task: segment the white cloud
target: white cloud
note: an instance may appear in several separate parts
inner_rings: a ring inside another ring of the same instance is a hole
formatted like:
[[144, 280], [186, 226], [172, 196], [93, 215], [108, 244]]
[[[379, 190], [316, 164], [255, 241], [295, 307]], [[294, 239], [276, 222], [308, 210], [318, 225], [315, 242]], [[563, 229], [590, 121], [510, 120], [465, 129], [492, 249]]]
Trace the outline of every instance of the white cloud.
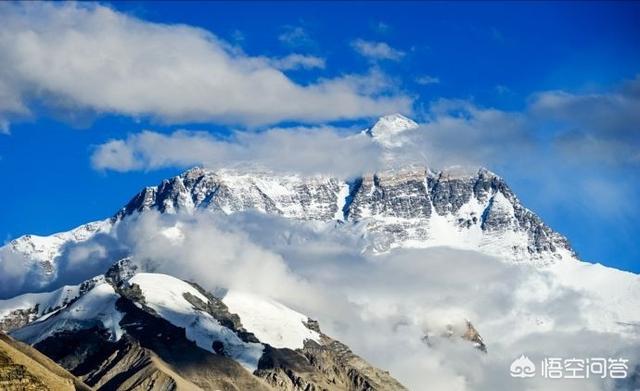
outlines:
[[[361, 252], [361, 231], [335, 231], [331, 227], [253, 213], [242, 213], [229, 216], [219, 216], [181, 229], [194, 239], [173, 249], [149, 244], [138, 255], [151, 254], [150, 259], [158, 257], [168, 260], [158, 268], [189, 277], [193, 271], [221, 267], [216, 259], [225, 257], [210, 250], [222, 246], [221, 254], [227, 253], [227, 244], [218, 245], [218, 241], [232, 241], [234, 246], [260, 251], [260, 255], [239, 251], [243, 273], [230, 272], [228, 276], [204, 277], [215, 273], [196, 273], [194, 280], [204, 279], [205, 287], [228, 286], [236, 275], [241, 277], [232, 283], [250, 290], [255, 283], [260, 293], [269, 295], [275, 292], [281, 301], [319, 320], [324, 331], [342, 341], [379, 367], [389, 370], [411, 389], [420, 390], [426, 383], [434, 390], [494, 390], [498, 389], [549, 390], [604, 390], [610, 387], [606, 380], [592, 379], [579, 382], [533, 378], [525, 384], [508, 376], [509, 363], [524, 352], [539, 362], [545, 355], [565, 357], [626, 357], [634, 360], [638, 355], [638, 341], [621, 336], [589, 330], [586, 318], [594, 318], [601, 309], [590, 295], [559, 284], [552, 274], [526, 265], [513, 265], [473, 252], [439, 248], [424, 250], [399, 250], [377, 256]], [[448, 326], [464, 327], [464, 318], [471, 320], [488, 344], [489, 353], [484, 355], [463, 339], [442, 337]], [[261, 273], [250, 268], [259, 257], [280, 264], [272, 273]], [[149, 224], [148, 231], [176, 223], [164, 217]], [[209, 232], [211, 224], [224, 233], [232, 227], [233, 237]], [[430, 334], [430, 347], [422, 339], [426, 332]], [[131, 237], [137, 241], [146, 235], [135, 232]], [[182, 262], [175, 263], [173, 254], [178, 254]]]
[[[201, 284], [209, 289], [222, 288], [249, 291], [278, 299], [287, 299], [294, 296], [317, 302], [322, 301], [322, 294], [302, 278], [291, 271], [281, 255], [251, 241], [244, 232], [236, 227], [222, 225], [215, 215], [205, 214], [197, 214], [193, 216], [168, 216], [153, 212], [139, 215], [119, 226], [116, 234], [119, 240], [125, 242], [136, 261], [144, 265], [147, 270], [163, 272]], [[166, 240], [174, 237], [166, 232], [178, 232], [180, 240]]]
[[[510, 362], [524, 352], [538, 363], [544, 356], [563, 357], [624, 357], [637, 361], [639, 348], [637, 339], [590, 329], [586, 318], [597, 318], [602, 309], [590, 293], [564, 286], [549, 272], [525, 265], [508, 264], [475, 252], [438, 248], [423, 250], [396, 250], [377, 256], [362, 251], [362, 234], [357, 228], [336, 230], [331, 226], [254, 213], [223, 214], [167, 215], [149, 212], [124, 221], [110, 234], [65, 249], [59, 261], [61, 266], [56, 284], [74, 283], [103, 271], [117, 257], [130, 253], [147, 270], [166, 273], [197, 282], [207, 289], [223, 288], [245, 290], [274, 298], [318, 320], [324, 332], [344, 342], [375, 365], [388, 370], [411, 389], [421, 390], [426, 383], [434, 391], [515, 389], [530, 390], [612, 390], [606, 380], [594, 378], [577, 382], [553, 379], [512, 379], [508, 374]], [[444, 336], [448, 327], [463, 328], [468, 318], [484, 338], [489, 352], [484, 355], [463, 339]], [[10, 278], [19, 283], [15, 271], [8, 276], [0, 273], [0, 281]], [[84, 254], [88, 258], [84, 265], [78, 257]], [[429, 333], [429, 345], [422, 340]]]
[[358, 39], [352, 42], [352, 47], [361, 55], [371, 60], [389, 60], [398, 61], [406, 54], [404, 52], [393, 48], [384, 42], [374, 42], [361, 39]]
[[[401, 146], [385, 150], [381, 145], [356, 129], [321, 127], [274, 128], [258, 133], [235, 131], [230, 138], [221, 139], [204, 132], [177, 131], [170, 134], [147, 131], [129, 135], [126, 139], [112, 140], [96, 147], [91, 158], [93, 167], [102, 170], [126, 171], [202, 165], [211, 168], [252, 166], [280, 172], [284, 171], [308, 174], [321, 173], [347, 177], [386, 168], [418, 164], [438, 169], [454, 165], [497, 167], [513, 156], [527, 152], [532, 147], [526, 131], [526, 124], [522, 116], [493, 109], [482, 109], [466, 101], [440, 100], [431, 105], [429, 120], [418, 128], [396, 136]], [[343, 82], [356, 83], [362, 82], [356, 79]]]
[[381, 149], [364, 135], [346, 137], [334, 128], [291, 128], [289, 129], [272, 129], [259, 133], [237, 132], [229, 139], [225, 140], [216, 138], [204, 132], [177, 131], [168, 135], [150, 131], [133, 134], [122, 140], [112, 140], [97, 147], [91, 157], [93, 167], [97, 169], [105, 169], [117, 171], [127, 171], [143, 169], [156, 169], [166, 167], [186, 167], [198, 165], [214, 168], [248, 166], [278, 171], [291, 171], [304, 174], [329, 173], [341, 176], [353, 175], [376, 168], [380, 163]]
[[[146, 168], [160, 168], [158, 167], [145, 167], [141, 158], [139, 157], [141, 153], [134, 150], [136, 143], [131, 137], [127, 141], [123, 140], [112, 140], [100, 145], [91, 157], [92, 163], [94, 168], [99, 169], [109, 168], [110, 170], [122, 172]], [[147, 132], [142, 132], [137, 138], [144, 138]], [[179, 162], [172, 162], [176, 164]]]
[[428, 75], [424, 75], [417, 78], [416, 79], [416, 83], [423, 85], [436, 84], [440, 83], [440, 82], [439, 78], [432, 76]]
[[283, 70], [306, 69], [320, 68], [321, 69], [325, 68], [325, 59], [317, 56], [305, 55], [294, 53], [278, 59], [270, 59], [269, 63], [275, 68]]
[[[207, 31], [189, 26], [152, 23], [129, 16], [101, 5], [84, 3], [1, 3], [0, 15], [0, 118], [4, 121], [30, 115], [37, 115], [35, 107], [44, 107], [50, 110], [95, 113], [113, 113], [136, 117], [147, 117], [168, 123], [213, 121], [253, 126], [286, 120], [316, 122], [365, 117], [396, 110], [410, 111], [411, 99], [388, 91], [370, 94], [341, 79], [327, 79], [304, 85], [296, 84], [272, 65], [270, 59], [248, 56]], [[320, 59], [295, 56], [279, 60], [281, 67], [306, 66], [320, 66]]]
[[490, 108], [484, 108], [464, 100], [441, 99], [432, 103], [427, 114], [428, 120], [418, 129], [407, 134], [402, 150], [398, 155], [401, 160], [416, 161], [420, 155], [429, 166], [441, 168], [453, 165], [474, 166], [483, 166], [495, 169], [499, 169], [513, 157], [531, 154], [534, 148], [526, 117], [519, 113], [512, 113]]

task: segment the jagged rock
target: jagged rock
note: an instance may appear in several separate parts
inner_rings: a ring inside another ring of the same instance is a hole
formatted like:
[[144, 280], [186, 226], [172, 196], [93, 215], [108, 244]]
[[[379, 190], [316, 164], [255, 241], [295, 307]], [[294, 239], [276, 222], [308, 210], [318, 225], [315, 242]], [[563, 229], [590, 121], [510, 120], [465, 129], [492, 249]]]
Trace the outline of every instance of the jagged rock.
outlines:
[[[479, 350], [484, 353], [488, 352], [485, 342], [479, 333], [470, 321], [466, 320], [463, 328], [459, 327], [455, 327], [452, 325], [447, 325], [440, 336], [450, 340], [455, 338], [459, 338], [472, 343]], [[433, 330], [426, 330], [422, 340], [424, 343], [431, 347], [435, 345], [432, 334]]]
[[473, 342], [478, 349], [487, 354], [487, 347], [483, 339], [475, 328], [470, 321], [466, 321], [466, 330], [462, 337], [464, 339], [468, 341]]
[[310, 341], [305, 342], [304, 348], [300, 350], [266, 348], [263, 356], [255, 373], [277, 389], [290, 391], [329, 390], [369, 391], [380, 390], [390, 391], [407, 389], [391, 377], [388, 373], [375, 368], [351, 352], [347, 346], [322, 334], [321, 343]]
[[[115, 216], [120, 220], [132, 213], [152, 209], [167, 213], [182, 211], [191, 212], [196, 209], [217, 210], [229, 213], [250, 210], [276, 214], [289, 218], [327, 221], [340, 220], [353, 223], [366, 222], [367, 238], [372, 249], [379, 252], [402, 246], [425, 247], [444, 245], [476, 250], [508, 260], [547, 263], [552, 263], [564, 257], [573, 257], [574, 253], [566, 239], [546, 226], [535, 214], [523, 207], [503, 180], [486, 169], [471, 173], [448, 170], [435, 173], [427, 169], [414, 168], [370, 174], [347, 182], [328, 177], [304, 177], [257, 172], [249, 174], [225, 170], [213, 171], [196, 168], [161, 184], [156, 188], [146, 188]], [[504, 241], [506, 232], [514, 233]]]

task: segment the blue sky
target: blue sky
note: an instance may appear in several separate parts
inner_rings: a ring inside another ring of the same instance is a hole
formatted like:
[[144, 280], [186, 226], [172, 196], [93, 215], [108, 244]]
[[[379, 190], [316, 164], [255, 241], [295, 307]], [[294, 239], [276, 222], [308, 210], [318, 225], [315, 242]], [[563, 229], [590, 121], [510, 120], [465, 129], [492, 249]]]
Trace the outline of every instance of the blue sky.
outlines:
[[[127, 162], [128, 155], [114, 154], [116, 161], [95, 159], [106, 144], [117, 139], [120, 147], [141, 148], [131, 136], [147, 129], [161, 135], [175, 135], [175, 130], [203, 131], [212, 138], [241, 133], [267, 133], [272, 126], [317, 126], [325, 124], [348, 129], [364, 128], [379, 115], [399, 110], [422, 123], [455, 124], [446, 134], [433, 135], [432, 143], [442, 153], [487, 166], [505, 177], [524, 203], [555, 229], [566, 235], [583, 258], [640, 273], [640, 212], [639, 141], [640, 63], [640, 6], [636, 3], [593, 2], [433, 3], [413, 2], [329, 3], [125, 2], [99, 5], [3, 5], [0, 19], [6, 39], [0, 43], [0, 119], [6, 134], [0, 134], [0, 170], [7, 185], [0, 194], [0, 236], [4, 241], [27, 233], [48, 234], [111, 215], [142, 187], [180, 172], [193, 161], [181, 157], [153, 160], [164, 152], [156, 148], [144, 162]], [[248, 102], [236, 104], [231, 93], [206, 90], [208, 72], [224, 72], [226, 86]], [[455, 141], [465, 137], [478, 137], [463, 150]], [[25, 31], [38, 24], [34, 41]], [[170, 88], [173, 78], [186, 90]], [[206, 69], [210, 57], [220, 62]], [[88, 26], [82, 20], [100, 21]], [[225, 110], [208, 109], [228, 105]]]

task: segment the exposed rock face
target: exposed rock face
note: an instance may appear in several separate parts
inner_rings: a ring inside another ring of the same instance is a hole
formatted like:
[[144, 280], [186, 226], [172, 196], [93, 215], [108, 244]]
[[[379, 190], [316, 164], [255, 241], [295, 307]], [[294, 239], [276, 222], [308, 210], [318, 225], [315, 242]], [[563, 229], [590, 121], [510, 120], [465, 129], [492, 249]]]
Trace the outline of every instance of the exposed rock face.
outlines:
[[88, 280], [76, 286], [64, 286], [53, 292], [32, 294], [27, 298], [20, 296], [14, 300], [10, 299], [4, 301], [0, 301], [0, 332], [8, 332], [26, 325], [36, 320], [41, 317], [56, 311], [73, 303], [81, 296], [92, 289], [103, 277]]
[[17, 329], [37, 319], [39, 311], [39, 304], [37, 304], [33, 307], [16, 309], [10, 312], [1, 319], [0, 320], [0, 332], [7, 332], [12, 330]]
[[125, 312], [123, 323], [126, 332], [120, 340], [113, 342], [98, 328], [79, 331], [62, 333], [38, 343], [36, 347], [97, 389], [112, 390], [190, 390], [243, 390], [247, 389], [264, 390], [271, 389], [232, 359], [210, 353], [199, 348], [185, 337], [185, 331], [166, 321], [137, 308], [132, 302], [123, 299], [118, 304], [119, 309]]
[[120, 220], [133, 213], [153, 209], [168, 213], [179, 211], [191, 212], [196, 209], [217, 210], [228, 214], [252, 209], [289, 218], [326, 221], [337, 220], [356, 223], [364, 221], [371, 250], [385, 251], [395, 247], [426, 247], [443, 245], [476, 250], [508, 260], [552, 263], [564, 257], [572, 257], [573, 253], [566, 239], [546, 226], [535, 214], [521, 205], [517, 198], [501, 178], [485, 169], [473, 173], [449, 171], [435, 172], [425, 169], [414, 168], [370, 174], [347, 182], [328, 177], [304, 177], [258, 173], [249, 174], [230, 171], [211, 171], [197, 168], [162, 183], [157, 187], [147, 188], [131, 200], [115, 217]]
[[[439, 336], [451, 340], [456, 338], [460, 338], [466, 341], [473, 343], [474, 347], [483, 353], [487, 353], [487, 347], [482, 337], [470, 321], [466, 320], [463, 327], [455, 327], [452, 325], [447, 325], [444, 332]], [[430, 330], [426, 330], [422, 340], [425, 343], [429, 346], [433, 346], [434, 342], [432, 337], [434, 337]]]
[[15, 363], [7, 354], [0, 350], [0, 389], [13, 391], [24, 390], [51, 390], [41, 380], [29, 372], [26, 366]]
[[472, 324], [471, 322], [467, 321], [467, 327], [465, 332], [461, 337], [466, 340], [474, 343], [477, 348], [483, 352], [487, 353], [487, 347], [479, 333]]
[[261, 360], [256, 374], [264, 379], [278, 390], [311, 390], [315, 391], [326, 390], [405, 390], [407, 389], [385, 372], [371, 366], [355, 354], [345, 345], [324, 335], [321, 343], [307, 341], [303, 349], [296, 351], [285, 349], [277, 349], [267, 348]]
[[[402, 386], [387, 373], [376, 369], [354, 354], [344, 345], [321, 333], [318, 323], [305, 317], [306, 322], [294, 321], [302, 315], [269, 300], [263, 304], [277, 309], [276, 322], [268, 324], [270, 333], [286, 336], [294, 328], [306, 330], [311, 338], [299, 343], [301, 347], [274, 347], [245, 327], [240, 316], [232, 312], [226, 302], [197, 286], [166, 275], [147, 273], [137, 274], [137, 267], [129, 258], [116, 263], [102, 276], [96, 277], [78, 286], [78, 296], [59, 308], [57, 312], [36, 319], [12, 331], [12, 335], [30, 343], [87, 384], [101, 390], [272, 390], [404, 390]], [[260, 308], [260, 298], [250, 295], [249, 308]], [[57, 291], [36, 298], [45, 302], [58, 295]], [[28, 302], [26, 297], [13, 300], [12, 304]], [[282, 341], [296, 344], [289, 336]], [[253, 316], [253, 325], [263, 317]], [[7, 302], [0, 302], [6, 308]]]
[[132, 199], [116, 216], [121, 218], [132, 213], [152, 209], [156, 209], [162, 212], [173, 213], [179, 210], [191, 211], [195, 208], [223, 211], [225, 214], [247, 210], [256, 210], [292, 218], [320, 220], [332, 220], [338, 211], [338, 195], [344, 183], [334, 178], [317, 177], [313, 178], [303, 178], [295, 176], [272, 176], [265, 173], [233, 173], [229, 171], [212, 172], [200, 169], [192, 169], [179, 176], [163, 181], [159, 186], [146, 188]]

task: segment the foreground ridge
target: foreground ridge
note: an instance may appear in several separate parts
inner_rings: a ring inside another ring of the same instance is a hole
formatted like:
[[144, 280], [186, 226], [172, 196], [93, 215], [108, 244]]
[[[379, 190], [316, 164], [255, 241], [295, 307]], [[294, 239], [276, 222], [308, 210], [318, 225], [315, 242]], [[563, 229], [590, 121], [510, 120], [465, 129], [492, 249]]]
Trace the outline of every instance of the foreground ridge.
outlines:
[[[0, 303], [0, 325], [14, 337], [32, 345], [88, 384], [98, 389], [129, 389], [139, 387], [150, 390], [180, 389], [297, 390], [321, 389], [340, 390], [402, 390], [406, 389], [387, 373], [373, 367], [355, 354], [347, 346], [321, 333], [318, 323], [270, 299], [242, 292], [226, 292], [222, 300], [198, 286], [164, 274], [140, 273], [129, 258], [115, 264], [105, 275], [95, 277], [72, 289], [66, 288], [37, 296], [27, 295]], [[72, 292], [60, 307], [52, 308], [47, 305], [65, 293]], [[278, 323], [270, 322], [267, 328], [259, 323], [264, 319], [278, 318]], [[242, 323], [249, 318], [250, 330]], [[22, 317], [24, 313], [36, 314], [29, 318]]]

